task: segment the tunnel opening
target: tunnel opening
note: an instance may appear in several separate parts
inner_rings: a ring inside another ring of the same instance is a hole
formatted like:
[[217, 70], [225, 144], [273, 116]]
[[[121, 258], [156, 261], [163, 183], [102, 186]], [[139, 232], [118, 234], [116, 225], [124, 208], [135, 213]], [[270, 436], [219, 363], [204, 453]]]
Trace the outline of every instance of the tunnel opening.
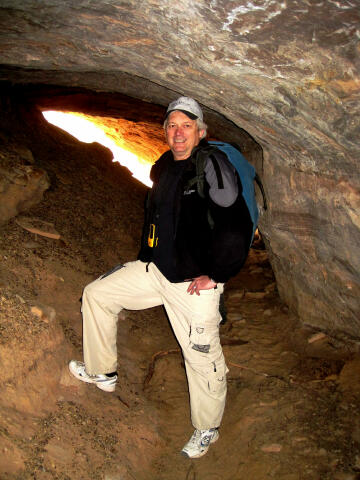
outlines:
[[[81, 89], [75, 92], [44, 88], [44, 92], [37, 86], [31, 88], [28, 95], [41, 111], [46, 120], [72, 134], [81, 141], [97, 141], [107, 147], [113, 152], [114, 160], [127, 167], [137, 179], [150, 186], [149, 174], [151, 166], [168, 147], [165, 142], [162, 125], [166, 108], [144, 102], [138, 99], [119, 94], [110, 95], [105, 93], [94, 92]], [[243, 129], [216, 112], [203, 107], [208, 130], [207, 140], [218, 140], [236, 144], [249, 162], [253, 164], [261, 176], [263, 169], [263, 153], [262, 148], [256, 140]], [[257, 196], [261, 205], [259, 190]]]
[[151, 187], [152, 183], [149, 176], [152, 163], [138, 156], [137, 154], [122, 148], [124, 142], [119, 132], [118, 122], [114, 119], [107, 117], [95, 117], [81, 113], [44, 110], [42, 113], [45, 119], [50, 123], [66, 131], [82, 142], [91, 143], [96, 142], [103, 145], [111, 150], [113, 157], [113, 161], [117, 162], [126, 167], [132, 172], [133, 177], [137, 179], [147, 186]]
[[[15, 87], [25, 101], [37, 106], [41, 111], [52, 110], [64, 112], [73, 112], [91, 117], [93, 121], [97, 122], [98, 117], [104, 121], [105, 127], [114, 129], [108, 133], [116, 135], [122, 147], [131, 152], [136, 153], [147, 162], [154, 163], [167, 148], [162, 127], [167, 104], [161, 105], [116, 92], [109, 93], [89, 90], [84, 88], [52, 87], [48, 85], [28, 85]], [[242, 152], [250, 162], [255, 165], [260, 174], [263, 170], [263, 150], [260, 144], [245, 130], [218, 112], [202, 105], [205, 120], [208, 126], [208, 138], [234, 143], [240, 146]], [[182, 94], [181, 93], [171, 92], [167, 92], [165, 96], [170, 101]]]

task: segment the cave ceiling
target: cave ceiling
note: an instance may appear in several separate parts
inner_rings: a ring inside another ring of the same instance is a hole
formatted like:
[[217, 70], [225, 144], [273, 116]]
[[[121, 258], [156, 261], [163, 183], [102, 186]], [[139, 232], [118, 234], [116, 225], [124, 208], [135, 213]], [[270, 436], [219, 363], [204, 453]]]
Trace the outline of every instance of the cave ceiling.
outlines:
[[55, 0], [40, 2], [33, 0], [0, 0], [0, 43], [2, 70], [1, 78], [17, 82], [36, 82], [84, 87], [97, 91], [119, 92], [159, 105], [165, 105], [179, 93], [195, 96], [206, 107], [221, 114], [246, 130], [265, 146], [270, 145], [279, 152], [285, 147], [291, 149], [299, 167], [304, 167], [324, 148], [345, 155], [356, 150], [355, 128], [359, 126], [357, 122], [348, 120], [357, 112], [359, 95], [359, 2], [354, 0], [332, 1], [287, 1], [264, 0], [253, 2], [235, 2], [227, 0], [170, 2], [166, 1], [99, 1], [95, 3], [82, 0], [76, 2]]

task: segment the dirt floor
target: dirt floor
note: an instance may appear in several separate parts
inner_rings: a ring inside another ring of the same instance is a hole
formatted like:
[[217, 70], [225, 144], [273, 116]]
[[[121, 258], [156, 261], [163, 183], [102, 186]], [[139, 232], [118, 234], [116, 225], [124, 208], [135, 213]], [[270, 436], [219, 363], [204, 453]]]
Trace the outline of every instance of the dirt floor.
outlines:
[[360, 360], [358, 344], [348, 339], [335, 338], [300, 325], [279, 299], [274, 278], [266, 252], [259, 241], [254, 246], [243, 271], [226, 286], [227, 321], [221, 328], [222, 345], [229, 369], [227, 403], [219, 440], [202, 459], [190, 460], [178, 454], [192, 433], [186, 379], [181, 354], [162, 307], [139, 312], [124, 312], [120, 315], [118, 329], [119, 384], [115, 393], [111, 394], [75, 380], [69, 375], [67, 364], [71, 358], [82, 359], [82, 331], [80, 302], [83, 286], [117, 263], [136, 258], [145, 189], [125, 178], [126, 174], [101, 166], [100, 152], [87, 146], [87, 156], [70, 157], [67, 149], [54, 162], [39, 145], [35, 154], [51, 178], [52, 186], [41, 203], [22, 216], [52, 223], [62, 237], [58, 240], [29, 233], [13, 219], [0, 229], [0, 356], [1, 374], [0, 397], [0, 480], [6, 480], [290, 480], [360, 480]]

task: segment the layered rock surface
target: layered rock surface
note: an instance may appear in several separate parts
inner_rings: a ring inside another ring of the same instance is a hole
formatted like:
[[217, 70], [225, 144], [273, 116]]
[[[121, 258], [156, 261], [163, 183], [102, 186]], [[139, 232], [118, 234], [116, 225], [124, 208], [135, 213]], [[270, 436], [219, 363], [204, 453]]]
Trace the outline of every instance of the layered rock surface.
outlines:
[[193, 95], [203, 104], [212, 130], [219, 138], [228, 139], [225, 131], [218, 128], [223, 117], [248, 132], [263, 149], [263, 154], [252, 158], [262, 178], [267, 194], [269, 208], [259, 224], [267, 246], [281, 296], [300, 316], [303, 321], [325, 330], [360, 337], [359, 301], [360, 297], [359, 170], [359, 7], [355, 0], [317, 2], [260, 0], [253, 3], [222, 0], [174, 3], [145, 0], [140, 2], [100, 1], [92, 4], [83, 0], [77, 2], [43, 1], [41, 9], [36, 1], [0, 0], [0, 47], [2, 62], [0, 77], [4, 82], [47, 84], [85, 88], [98, 92], [118, 92], [162, 107], [179, 94]]

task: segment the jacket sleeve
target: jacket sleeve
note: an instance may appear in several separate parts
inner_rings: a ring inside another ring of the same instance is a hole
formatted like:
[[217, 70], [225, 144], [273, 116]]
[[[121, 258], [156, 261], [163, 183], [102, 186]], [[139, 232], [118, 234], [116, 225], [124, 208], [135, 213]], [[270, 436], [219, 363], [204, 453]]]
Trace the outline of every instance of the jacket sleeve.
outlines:
[[226, 156], [223, 152], [219, 151], [215, 153], [217, 155], [212, 154], [207, 158], [204, 169], [205, 174], [205, 178], [209, 186], [209, 193], [211, 200], [221, 207], [228, 207], [234, 203], [238, 195], [238, 191], [239, 191], [236, 171], [234, 167], [228, 160]]

